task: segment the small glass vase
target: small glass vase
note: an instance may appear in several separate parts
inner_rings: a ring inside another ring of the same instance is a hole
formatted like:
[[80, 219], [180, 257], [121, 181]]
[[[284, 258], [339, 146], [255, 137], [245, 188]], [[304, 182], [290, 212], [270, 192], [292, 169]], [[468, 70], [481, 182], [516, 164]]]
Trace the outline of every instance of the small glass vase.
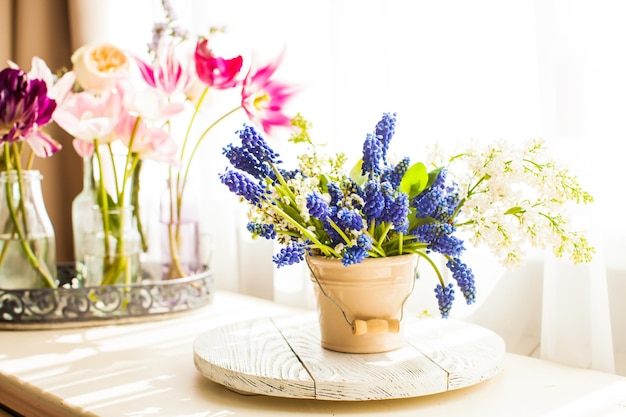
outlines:
[[79, 194], [73, 199], [71, 209], [74, 251], [74, 257], [75, 261], [77, 278], [80, 283], [84, 274], [82, 267], [84, 266], [85, 236], [92, 234], [93, 232], [92, 210], [97, 203], [94, 174], [94, 165], [93, 156], [83, 157], [83, 188]]
[[57, 287], [55, 233], [44, 202], [41, 186], [42, 176], [38, 170], [27, 170], [19, 172], [15, 170], [0, 172], [0, 289], [44, 288]]
[[91, 224], [88, 228], [93, 231], [83, 236], [84, 248], [84, 255], [79, 264], [79, 269], [83, 271], [82, 282], [83, 286], [114, 285], [120, 283], [126, 284], [138, 282], [140, 278], [140, 267], [141, 239], [133, 220], [134, 206], [115, 207], [105, 210], [96, 204], [91, 210]]
[[187, 189], [184, 193], [184, 198], [180, 199], [175, 192], [176, 188], [171, 186], [167, 180], [165, 189], [162, 194], [160, 212], [161, 262], [163, 279], [171, 279], [184, 277], [198, 273], [202, 270], [201, 241], [200, 233], [199, 206], [196, 194], [192, 189]]

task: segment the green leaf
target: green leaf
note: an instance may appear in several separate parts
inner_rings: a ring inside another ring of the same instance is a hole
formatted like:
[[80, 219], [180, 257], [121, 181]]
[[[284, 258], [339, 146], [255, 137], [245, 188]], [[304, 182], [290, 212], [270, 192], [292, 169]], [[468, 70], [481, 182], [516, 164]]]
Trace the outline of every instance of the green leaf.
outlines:
[[323, 174], [321, 175], [320, 175], [318, 179], [319, 179], [320, 189], [326, 192], [327, 192], [327, 186], [331, 181], [329, 177], [327, 175]]
[[426, 187], [428, 187], [432, 185], [441, 171], [442, 167], [440, 167], [433, 170], [428, 173], [428, 183]]
[[517, 206], [516, 206], [507, 210], [504, 214], [507, 215], [513, 215], [517, 217], [522, 217], [526, 212], [526, 210], [521, 207]]
[[293, 207], [290, 205], [284, 205], [280, 204], [281, 207], [284, 212], [288, 215], [295, 221], [304, 227], [305, 222], [304, 221], [298, 209]]
[[362, 164], [363, 162], [361, 158], [354, 166], [351, 170], [349, 175], [351, 179], [355, 181], [359, 186], [363, 185], [367, 180], [367, 177], [362, 174]]
[[411, 199], [415, 197], [427, 187], [429, 182], [429, 175], [426, 167], [422, 162], [418, 162], [409, 167], [409, 168], [403, 177], [400, 184], [400, 190], [408, 195], [409, 199]]

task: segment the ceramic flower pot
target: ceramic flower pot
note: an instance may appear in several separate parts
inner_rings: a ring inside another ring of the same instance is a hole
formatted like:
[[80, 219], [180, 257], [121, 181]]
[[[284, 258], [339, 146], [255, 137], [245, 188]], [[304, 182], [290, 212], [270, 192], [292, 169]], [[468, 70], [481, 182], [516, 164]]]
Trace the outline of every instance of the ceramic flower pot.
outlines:
[[311, 271], [311, 279], [315, 286], [322, 347], [335, 351], [349, 353], [373, 353], [389, 351], [401, 347], [404, 343], [401, 324], [404, 304], [414, 287], [418, 256], [411, 254], [384, 258], [367, 258], [361, 263], [345, 267], [339, 259], [332, 259], [319, 256], [307, 256], [306, 260]]

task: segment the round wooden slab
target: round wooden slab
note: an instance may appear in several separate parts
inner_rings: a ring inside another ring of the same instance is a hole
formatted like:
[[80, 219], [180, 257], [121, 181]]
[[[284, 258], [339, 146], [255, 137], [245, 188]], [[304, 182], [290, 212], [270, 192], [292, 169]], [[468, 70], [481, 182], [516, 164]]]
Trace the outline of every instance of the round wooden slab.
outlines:
[[236, 323], [216, 328], [201, 335], [194, 341], [194, 363], [199, 372], [208, 379], [238, 392], [290, 398], [349, 401], [393, 399], [427, 395], [474, 385], [497, 374], [501, 369], [505, 351], [505, 344], [502, 338], [489, 330], [473, 324], [453, 320], [435, 319], [417, 319], [403, 321], [406, 344], [399, 349], [390, 352], [370, 354], [351, 354], [335, 352], [321, 348], [318, 325], [315, 315], [306, 314], [286, 317], [274, 317]]

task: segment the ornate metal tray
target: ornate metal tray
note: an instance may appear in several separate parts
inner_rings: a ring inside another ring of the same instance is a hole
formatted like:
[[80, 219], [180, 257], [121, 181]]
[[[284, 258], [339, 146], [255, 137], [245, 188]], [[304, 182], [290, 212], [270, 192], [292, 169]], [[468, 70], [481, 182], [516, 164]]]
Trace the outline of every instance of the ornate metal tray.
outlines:
[[74, 264], [59, 264], [57, 268], [60, 284], [59, 288], [24, 289], [0, 289], [0, 329], [41, 329], [96, 326], [163, 319], [173, 314], [190, 310], [206, 305], [212, 301], [214, 283], [212, 270], [208, 268], [196, 275], [169, 280], [145, 280], [139, 283], [75, 288], [64, 286], [72, 281], [75, 276]]

